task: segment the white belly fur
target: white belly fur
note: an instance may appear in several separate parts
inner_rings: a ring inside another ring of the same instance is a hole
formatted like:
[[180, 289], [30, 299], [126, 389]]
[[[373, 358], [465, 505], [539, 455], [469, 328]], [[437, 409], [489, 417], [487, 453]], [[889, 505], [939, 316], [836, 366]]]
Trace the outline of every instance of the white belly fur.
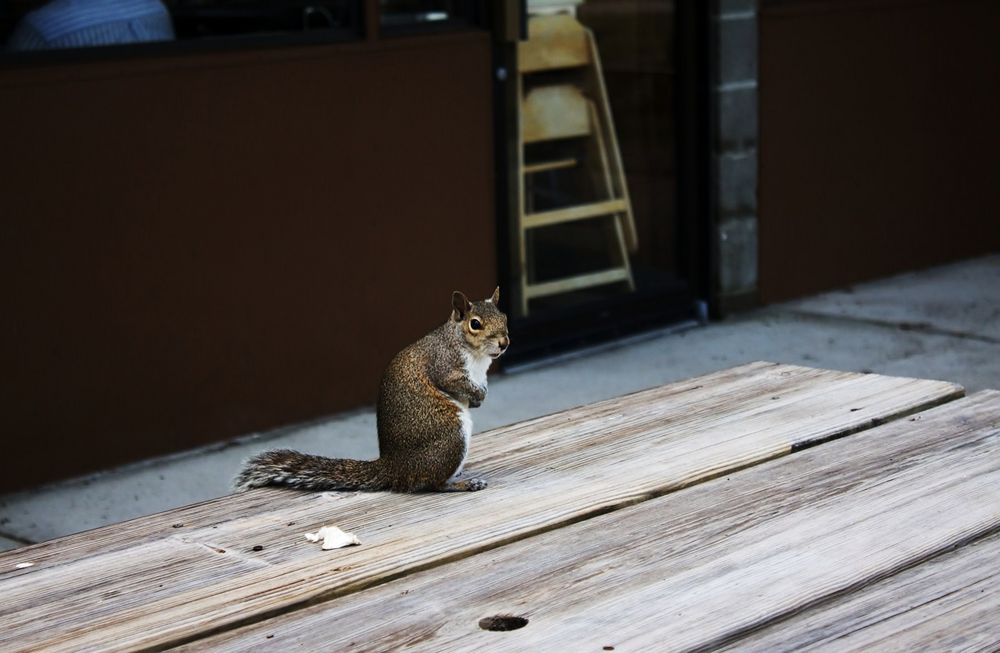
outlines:
[[487, 372], [491, 364], [492, 360], [489, 356], [475, 357], [466, 352], [463, 352], [464, 366], [468, 377], [472, 383], [483, 388], [487, 387]]
[[[475, 357], [467, 353], [463, 353], [465, 371], [470, 381], [474, 384], [484, 389], [487, 387], [487, 372], [492, 360], [489, 356]], [[469, 408], [466, 404], [453, 400], [458, 410], [464, 444], [462, 460], [449, 481], [454, 480], [462, 471], [469, 449], [473, 425]]]
[[472, 430], [473, 426], [470, 411], [467, 405], [455, 400], [452, 400], [458, 409], [458, 414], [461, 424], [461, 431], [463, 439], [463, 451], [461, 461], [449, 481], [451, 481], [458, 477], [462, 470], [469, 450]]

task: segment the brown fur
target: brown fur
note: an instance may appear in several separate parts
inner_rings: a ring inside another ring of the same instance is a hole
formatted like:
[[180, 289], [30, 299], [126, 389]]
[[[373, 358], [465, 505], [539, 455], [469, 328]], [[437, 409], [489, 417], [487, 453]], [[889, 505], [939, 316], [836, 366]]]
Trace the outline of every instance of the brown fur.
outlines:
[[264, 452], [250, 459], [234, 481], [238, 490], [274, 484], [309, 490], [389, 490], [405, 492], [432, 490], [478, 490], [487, 486], [482, 479], [455, 480], [467, 454], [467, 438], [463, 428], [471, 429], [471, 419], [463, 423], [462, 413], [481, 404], [486, 395], [485, 369], [490, 359], [498, 358], [509, 345], [506, 316], [498, 309], [499, 288], [489, 300], [470, 302], [460, 291], [453, 294], [451, 316], [448, 321], [397, 354], [384, 372], [380, 386], [377, 405], [377, 423], [380, 457], [373, 461], [328, 458], [286, 450]]

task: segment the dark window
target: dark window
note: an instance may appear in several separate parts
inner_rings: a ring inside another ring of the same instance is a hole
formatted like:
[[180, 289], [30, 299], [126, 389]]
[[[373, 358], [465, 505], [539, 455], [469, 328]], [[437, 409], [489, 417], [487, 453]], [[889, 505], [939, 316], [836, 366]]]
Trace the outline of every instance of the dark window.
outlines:
[[[362, 38], [366, 28], [365, 8], [371, 5], [363, 0], [0, 0], [0, 55], [6, 53], [9, 60], [59, 60], [127, 55], [135, 53], [176, 51], [179, 44], [186, 48], [269, 47], [275, 45], [334, 42]], [[382, 33], [389, 36], [416, 34], [484, 26], [485, 0], [379, 0], [377, 20]]]
[[441, 26], [464, 25], [475, 22], [473, 3], [466, 0], [380, 0], [380, 23], [383, 29], [390, 31], [397, 30], [409, 31], [415, 29]]
[[359, 38], [363, 28], [361, 0], [89, 0], [0, 0], [0, 50], [20, 54], [47, 51], [92, 50], [98, 47], [114, 46], [134, 48], [171, 48], [178, 42], [189, 44], [208, 44], [267, 45], [281, 43], [325, 42]]
[[356, 2], [351, 0], [168, 0], [167, 4], [173, 17], [177, 38], [184, 39], [253, 34], [271, 34], [325, 31], [350, 32], [355, 29]]

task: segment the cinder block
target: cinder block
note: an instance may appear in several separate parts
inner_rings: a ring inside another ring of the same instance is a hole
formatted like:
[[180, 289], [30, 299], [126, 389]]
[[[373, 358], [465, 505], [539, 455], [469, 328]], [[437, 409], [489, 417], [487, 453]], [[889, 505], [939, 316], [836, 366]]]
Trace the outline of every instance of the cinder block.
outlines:
[[718, 91], [716, 95], [718, 111], [718, 119], [715, 136], [718, 150], [724, 151], [752, 149], [756, 146], [758, 138], [758, 92], [756, 86], [752, 87]]
[[715, 157], [715, 173], [714, 185], [719, 213], [723, 217], [756, 213], [757, 209], [758, 162], [756, 149], [723, 153]]
[[728, 18], [723, 16], [716, 19], [718, 51], [717, 69], [714, 74], [716, 83], [725, 84], [758, 79], [758, 24], [755, 16]]
[[722, 221], [717, 228], [720, 267], [718, 276], [719, 286], [718, 293], [731, 295], [747, 293], [756, 290], [758, 277], [758, 253], [757, 218], [754, 214]]

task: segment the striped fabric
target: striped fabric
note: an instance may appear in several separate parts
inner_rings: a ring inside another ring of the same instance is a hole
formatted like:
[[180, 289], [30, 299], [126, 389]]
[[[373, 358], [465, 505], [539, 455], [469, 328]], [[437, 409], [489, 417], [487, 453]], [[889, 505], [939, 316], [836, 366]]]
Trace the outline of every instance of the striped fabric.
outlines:
[[170, 15], [160, 0], [54, 0], [44, 6], [25, 15], [7, 43], [8, 50], [34, 50], [52, 48], [69, 48], [152, 41], [173, 40], [174, 33]]

